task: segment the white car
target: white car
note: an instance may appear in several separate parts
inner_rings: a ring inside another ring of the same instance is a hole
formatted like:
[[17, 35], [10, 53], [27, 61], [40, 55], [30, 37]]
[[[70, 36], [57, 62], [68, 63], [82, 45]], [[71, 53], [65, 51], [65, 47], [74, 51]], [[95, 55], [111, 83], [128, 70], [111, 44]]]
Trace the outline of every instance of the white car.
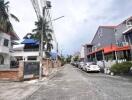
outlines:
[[85, 71], [90, 72], [100, 72], [100, 67], [93, 62], [90, 62], [86, 63], [86, 64], [84, 68]]

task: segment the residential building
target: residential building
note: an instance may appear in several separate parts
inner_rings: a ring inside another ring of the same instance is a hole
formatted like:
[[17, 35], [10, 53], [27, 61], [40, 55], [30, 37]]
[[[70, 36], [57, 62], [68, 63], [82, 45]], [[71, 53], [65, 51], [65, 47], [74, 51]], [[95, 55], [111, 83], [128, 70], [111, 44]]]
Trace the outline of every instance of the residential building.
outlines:
[[[19, 47], [12, 49], [15, 51], [11, 54], [18, 60], [25, 60], [23, 61], [32, 60], [39, 61], [39, 45], [38, 41], [37, 41], [33, 39], [25, 39], [22, 43], [23, 45]], [[43, 54], [45, 55], [44, 52]]]
[[[17, 60], [30, 61], [28, 60], [40, 61], [39, 54], [40, 56], [39, 51], [39, 41], [38, 41], [34, 39], [24, 39], [24, 42], [23, 40], [22, 45], [19, 45], [21, 46], [13, 49], [15, 51], [12, 53], [12, 57], [13, 55]], [[51, 59], [56, 59], [57, 57], [57, 53], [53, 52], [50, 52], [50, 55]], [[45, 55], [45, 51], [43, 51], [43, 57], [47, 56]]]
[[129, 17], [129, 18], [123, 21], [123, 22], [116, 26], [99, 26], [99, 27], [91, 43], [92, 44], [92, 48], [91, 52], [88, 52], [87, 55], [88, 60], [96, 61], [100, 61], [104, 60], [108, 61], [109, 60], [117, 60], [115, 61], [122, 60], [131, 60], [132, 57], [131, 56], [132, 53], [131, 52], [132, 34], [131, 35], [132, 31], [132, 17]]
[[11, 56], [12, 58], [11, 53], [13, 50], [13, 45], [17, 43], [14, 41], [19, 39], [20, 38], [16, 35], [18, 34], [12, 33], [5, 33], [1, 31], [0, 32], [0, 68], [10, 68], [10, 66]]
[[92, 45], [90, 44], [84, 44], [86, 45], [82, 45], [80, 53], [80, 60], [85, 62], [86, 61], [88, 60], [87, 57], [88, 52], [91, 52], [92, 50]]

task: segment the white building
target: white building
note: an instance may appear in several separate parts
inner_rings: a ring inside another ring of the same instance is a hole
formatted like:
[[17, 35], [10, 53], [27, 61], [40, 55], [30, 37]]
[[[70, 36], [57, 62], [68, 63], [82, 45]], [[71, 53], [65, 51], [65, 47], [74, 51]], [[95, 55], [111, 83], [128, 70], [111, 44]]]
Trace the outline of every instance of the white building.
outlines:
[[10, 33], [8, 34], [0, 31], [0, 68], [10, 68], [11, 53], [13, 49], [13, 45], [15, 44], [14, 40], [18, 40], [19, 39], [17, 35], [14, 33]]
[[80, 56], [80, 60], [83, 61], [87, 61], [88, 59], [87, 60], [87, 55], [90, 50], [89, 48], [93, 46], [90, 44], [86, 44], [81, 46]]
[[[12, 57], [13, 56], [19, 60], [24, 60], [25, 61], [30, 60], [34, 60], [39, 61], [39, 50], [33, 49], [28, 49], [28, 50], [23, 48], [25, 47], [23, 46], [19, 47], [12, 49], [15, 51], [12, 53]], [[43, 55], [45, 55], [44, 52]]]
[[[14, 47], [13, 50], [15, 52], [12, 52], [12, 56], [13, 56], [18, 60], [28, 61], [31, 60], [40, 61], [39, 54], [40, 56], [39, 51], [39, 41], [34, 39], [26, 38], [28, 39], [24, 39], [22, 43], [21, 41], [22, 44], [18, 45], [15, 49]], [[43, 55], [45, 58], [45, 54], [43, 51]]]

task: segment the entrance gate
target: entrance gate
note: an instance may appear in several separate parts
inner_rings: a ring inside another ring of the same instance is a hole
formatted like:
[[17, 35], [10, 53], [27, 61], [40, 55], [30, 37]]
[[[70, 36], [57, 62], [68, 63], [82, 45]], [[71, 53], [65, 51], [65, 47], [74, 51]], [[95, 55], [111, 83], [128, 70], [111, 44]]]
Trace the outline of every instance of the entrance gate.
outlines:
[[39, 75], [39, 68], [40, 70], [39, 65], [41, 64], [37, 61], [25, 61], [24, 64], [24, 78], [29, 78], [38, 77]]

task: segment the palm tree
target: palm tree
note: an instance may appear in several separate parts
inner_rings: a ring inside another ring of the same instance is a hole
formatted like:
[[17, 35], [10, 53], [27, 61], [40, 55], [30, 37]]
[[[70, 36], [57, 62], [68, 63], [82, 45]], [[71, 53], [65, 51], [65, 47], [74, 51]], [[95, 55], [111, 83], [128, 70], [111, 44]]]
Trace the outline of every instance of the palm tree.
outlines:
[[32, 30], [34, 33], [35, 31], [35, 36], [34, 37], [39, 40], [40, 40], [41, 36], [40, 32], [41, 34], [42, 31], [42, 27], [43, 29], [43, 47], [46, 52], [47, 57], [49, 57], [49, 53], [53, 48], [52, 39], [53, 41], [52, 34], [53, 30], [49, 28], [48, 23], [43, 23], [43, 19], [41, 17], [38, 22], [35, 22], [36, 27], [37, 28]]
[[5, 32], [8, 33], [9, 32], [13, 32], [13, 30], [14, 32], [13, 27], [10, 21], [10, 18], [12, 18], [17, 21], [19, 22], [19, 19], [13, 14], [9, 13], [9, 1], [5, 2], [4, 0], [0, 0], [0, 29]]
[[36, 39], [35, 34], [31, 33], [27, 33], [23, 38], [24, 39]]

